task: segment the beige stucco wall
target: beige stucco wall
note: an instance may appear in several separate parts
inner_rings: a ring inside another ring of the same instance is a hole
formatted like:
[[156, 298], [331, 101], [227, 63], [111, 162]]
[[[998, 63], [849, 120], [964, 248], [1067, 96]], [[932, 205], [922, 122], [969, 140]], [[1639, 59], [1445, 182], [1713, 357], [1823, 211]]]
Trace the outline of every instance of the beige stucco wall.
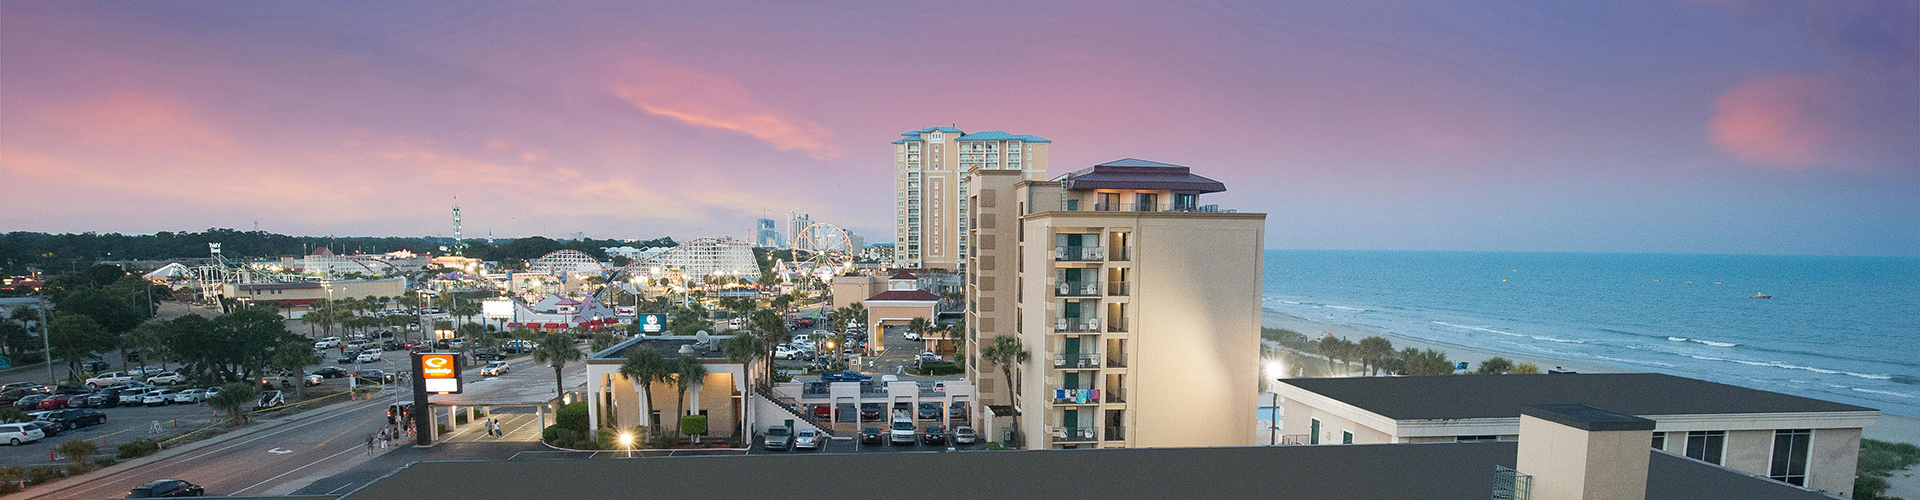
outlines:
[[[1752, 474], [1766, 476], [1769, 468], [1774, 430], [1735, 430], [1727, 432], [1725, 450], [1722, 462], [1724, 466]], [[1685, 436], [1684, 432], [1678, 435]]]
[[1019, 250], [1019, 205], [1014, 186], [1023, 178], [1017, 171], [974, 170], [972, 174], [972, 191], [969, 195], [969, 212], [974, 221], [970, 230], [970, 252], [965, 283], [968, 333], [967, 350], [967, 375], [981, 391], [971, 414], [980, 415], [981, 405], [1011, 404], [1010, 392], [1002, 374], [996, 367], [980, 362], [979, 350], [996, 336], [1015, 334], [1017, 299], [1017, 258]]
[[1809, 458], [1808, 487], [1850, 497], [1857, 472], [1857, 464], [1862, 430], [1855, 428], [1815, 429], [1811, 440], [1811, 453]]
[[1650, 436], [1650, 431], [1614, 431], [1590, 432], [1525, 415], [1520, 418], [1520, 431], [1516, 468], [1520, 473], [1532, 475], [1532, 498], [1536, 500], [1643, 500], [1645, 496]]
[[[1332, 413], [1322, 411], [1297, 400], [1284, 399], [1282, 403], [1282, 436], [1310, 434], [1312, 420], [1317, 419], [1321, 422], [1320, 444], [1341, 444], [1340, 432], [1351, 429], [1355, 435], [1354, 444], [1371, 444], [1394, 443], [1394, 437], [1383, 430], [1370, 427]], [[1303, 444], [1313, 442], [1305, 439]]]
[[833, 298], [833, 308], [838, 309], [847, 306], [855, 302], [860, 302], [886, 289], [887, 281], [884, 277], [860, 275], [862, 276], [835, 276], [831, 282], [831, 291]]
[[[690, 390], [683, 402], [689, 415], [701, 409], [708, 411], [709, 431], [707, 438], [732, 437], [736, 429], [740, 416], [733, 399], [734, 375], [730, 373], [709, 373], [700, 388], [698, 406], [694, 406], [694, 393]], [[613, 374], [610, 386], [614, 399], [617, 429], [629, 429], [642, 423], [638, 405], [640, 394], [629, 379]], [[674, 426], [677, 418], [676, 401], [678, 393], [674, 384], [657, 382], [652, 387], [652, 409], [660, 412], [662, 426]]]

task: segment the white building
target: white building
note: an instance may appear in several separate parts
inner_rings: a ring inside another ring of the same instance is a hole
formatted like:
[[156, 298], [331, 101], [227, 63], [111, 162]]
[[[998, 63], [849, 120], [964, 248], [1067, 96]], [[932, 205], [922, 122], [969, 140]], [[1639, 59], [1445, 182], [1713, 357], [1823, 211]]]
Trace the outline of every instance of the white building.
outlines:
[[689, 279], [697, 279], [707, 277], [732, 277], [749, 280], [758, 280], [759, 267], [753, 252], [753, 243], [722, 237], [689, 240], [676, 247], [651, 256], [638, 264], [635, 269], [641, 274], [655, 277], [676, 272]]

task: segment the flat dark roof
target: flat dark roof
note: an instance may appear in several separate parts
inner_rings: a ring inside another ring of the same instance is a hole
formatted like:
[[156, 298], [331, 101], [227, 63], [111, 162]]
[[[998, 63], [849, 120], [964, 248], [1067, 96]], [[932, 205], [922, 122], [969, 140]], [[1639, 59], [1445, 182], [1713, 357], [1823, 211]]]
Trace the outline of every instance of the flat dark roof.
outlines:
[[1468, 375], [1283, 379], [1286, 384], [1338, 400], [1395, 420], [1495, 418], [1517, 418], [1525, 405], [1582, 404], [1631, 415], [1723, 414], [1873, 411], [1869, 408], [1656, 373], [1624, 373], [1618, 374]]
[[[1492, 493], [1495, 465], [1512, 467], [1517, 449], [1514, 442], [1212, 448], [1190, 448], [835, 454], [789, 453], [731, 456], [416, 463], [342, 498], [353, 500], [418, 500], [422, 498], [496, 499], [567, 498], [780, 498], [823, 495], [835, 498], [967, 498], [1117, 499], [1122, 498], [1225, 498], [1486, 500]], [[1824, 499], [1828, 496], [1651, 450], [1648, 500], [1694, 500], [1709, 499], [1778, 500]]]
[[1554, 405], [1538, 405], [1522, 407], [1521, 415], [1532, 416], [1587, 431], [1652, 431], [1655, 427], [1655, 422], [1647, 419], [1581, 404], [1558, 404]]

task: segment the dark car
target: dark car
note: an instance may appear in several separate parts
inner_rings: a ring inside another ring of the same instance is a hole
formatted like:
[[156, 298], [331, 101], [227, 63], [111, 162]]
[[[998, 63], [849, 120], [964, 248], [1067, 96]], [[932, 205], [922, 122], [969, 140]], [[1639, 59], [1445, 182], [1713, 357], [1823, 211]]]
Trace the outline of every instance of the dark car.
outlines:
[[[82, 368], [88, 372], [99, 372], [107, 370], [111, 366], [107, 363], [100, 360], [89, 360], [84, 362]], [[135, 360], [127, 360], [130, 361], [137, 361]]]
[[860, 381], [871, 380], [873, 376], [864, 374], [851, 370], [848, 370], [837, 373], [823, 374], [820, 379], [825, 382], [856, 382]]
[[[42, 385], [34, 382], [16, 382], [14, 383], [10, 383], [0, 386], [0, 392], [11, 392], [17, 390], [25, 390], [32, 389], [36, 390]], [[35, 391], [26, 391], [30, 393]]]
[[30, 394], [22, 397], [13, 403], [15, 407], [24, 411], [28, 411], [37, 410], [41, 401], [49, 396], [42, 394]]
[[165, 479], [151, 482], [132, 488], [126, 498], [186, 497], [203, 496], [205, 491], [201, 486], [177, 479]]
[[860, 433], [859, 438], [863, 444], [882, 444], [885, 434], [877, 427], [864, 427]]
[[364, 369], [354, 372], [355, 377], [361, 380], [376, 383], [392, 383], [394, 380], [394, 376], [379, 369]]
[[946, 436], [943, 429], [938, 426], [928, 426], [924, 431], [922, 438], [922, 442], [929, 445], [944, 444], [946, 440]]
[[358, 350], [346, 350], [338, 357], [337, 362], [343, 364], [350, 364], [355, 363], [360, 353]]
[[402, 350], [406, 347], [401, 343], [393, 340], [389, 340], [381, 342], [381, 349], [384, 351], [393, 351]]
[[97, 411], [82, 409], [69, 409], [71, 410], [56, 411], [43, 415], [40, 419], [58, 425], [66, 430], [70, 430], [87, 426], [104, 424], [106, 420], [106, 414]]
[[917, 417], [921, 420], [936, 420], [940, 418], [940, 413], [938, 403], [923, 402], [918, 405]]
[[346, 370], [336, 366], [317, 369], [312, 373], [329, 379], [336, 378], [343, 378], [351, 374]]
[[79, 400], [83, 402], [80, 406], [88, 408], [107, 408], [119, 406], [119, 396], [122, 391], [118, 389], [110, 388], [98, 390]]
[[883, 406], [879, 403], [862, 403], [860, 406], [860, 419], [870, 421], [877, 421], [881, 419]]
[[38, 428], [49, 438], [57, 435], [67, 429], [63, 425], [45, 421], [35, 420], [26, 424], [33, 425]]

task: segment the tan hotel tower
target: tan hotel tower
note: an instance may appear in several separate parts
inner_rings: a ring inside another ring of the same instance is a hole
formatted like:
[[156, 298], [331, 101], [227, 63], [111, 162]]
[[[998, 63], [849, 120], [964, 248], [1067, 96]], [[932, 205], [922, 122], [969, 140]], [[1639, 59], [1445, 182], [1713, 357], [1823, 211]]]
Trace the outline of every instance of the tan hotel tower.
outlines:
[[[967, 209], [971, 219], [967, 274], [968, 377], [976, 383], [981, 401], [972, 413], [1009, 425], [1017, 411], [1020, 438], [1027, 449], [1138, 447], [1245, 446], [1254, 443], [1259, 372], [1259, 310], [1265, 214], [1223, 211], [1199, 202], [1199, 195], [1224, 191], [1223, 183], [1192, 174], [1187, 167], [1126, 158], [1041, 181], [1015, 171], [973, 170]], [[1031, 354], [1031, 361], [1016, 367], [1013, 395], [999, 368], [979, 355], [997, 336], [1017, 336]], [[992, 441], [1004, 438], [997, 426], [984, 436]]]
[[960, 270], [969, 240], [961, 226], [968, 216], [963, 200], [969, 195], [970, 171], [1012, 172], [1024, 179], [1043, 179], [1051, 140], [1033, 136], [994, 131], [967, 133], [952, 127], [931, 127], [905, 133], [892, 143], [896, 149], [896, 265], [903, 268]]

